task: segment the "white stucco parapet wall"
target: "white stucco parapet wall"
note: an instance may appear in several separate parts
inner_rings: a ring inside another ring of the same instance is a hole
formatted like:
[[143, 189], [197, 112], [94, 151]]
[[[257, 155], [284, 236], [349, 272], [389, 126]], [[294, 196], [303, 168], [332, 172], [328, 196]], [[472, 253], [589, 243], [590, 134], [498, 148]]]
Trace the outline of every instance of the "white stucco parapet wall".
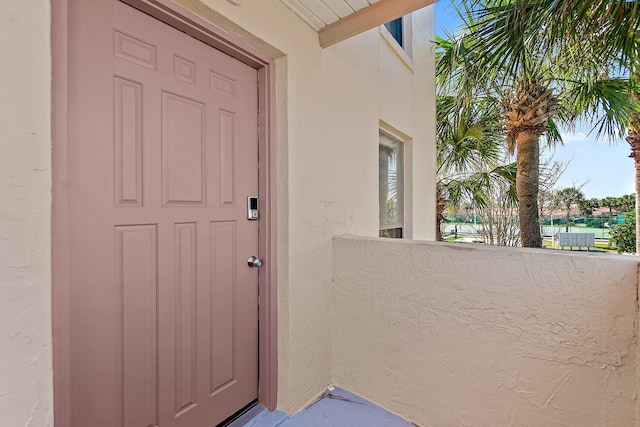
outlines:
[[334, 239], [335, 277], [333, 297], [333, 368], [334, 382], [425, 426], [517, 426], [540, 427], [567, 426], [635, 426], [637, 397], [637, 327], [638, 258], [623, 256], [421, 242], [413, 242], [345, 236]]
[[53, 425], [51, 322], [51, 228], [50, 224], [51, 200], [51, 103], [50, 0], [3, 0], [0, 4], [0, 131], [0, 425], [8, 427], [47, 427]]

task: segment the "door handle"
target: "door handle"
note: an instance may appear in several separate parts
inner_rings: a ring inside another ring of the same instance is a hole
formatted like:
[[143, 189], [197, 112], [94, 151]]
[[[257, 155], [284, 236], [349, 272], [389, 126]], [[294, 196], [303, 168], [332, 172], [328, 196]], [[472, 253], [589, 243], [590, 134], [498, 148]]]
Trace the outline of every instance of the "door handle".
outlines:
[[255, 256], [251, 256], [248, 260], [248, 266], [252, 268], [257, 268], [262, 266], [262, 259], [259, 258]]

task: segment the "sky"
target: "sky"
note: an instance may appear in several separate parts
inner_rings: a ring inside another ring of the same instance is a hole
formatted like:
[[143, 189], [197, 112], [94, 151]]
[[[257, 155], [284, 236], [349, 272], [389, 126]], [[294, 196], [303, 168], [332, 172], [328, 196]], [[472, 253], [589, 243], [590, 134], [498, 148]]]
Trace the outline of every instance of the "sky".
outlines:
[[[557, 183], [557, 188], [562, 188], [574, 186], [578, 187], [582, 185], [581, 190], [587, 198], [619, 197], [626, 194], [631, 194], [635, 192], [635, 175], [633, 159], [629, 158], [630, 148], [627, 142], [623, 139], [614, 140], [612, 144], [606, 139], [597, 141], [595, 135], [590, 134], [590, 127], [577, 128], [573, 133], [562, 132], [564, 144], [547, 151], [547, 156], [559, 161], [568, 162], [566, 170]], [[460, 22], [450, 0], [441, 0], [436, 3], [436, 34], [441, 37], [445, 36], [444, 31], [454, 33]]]

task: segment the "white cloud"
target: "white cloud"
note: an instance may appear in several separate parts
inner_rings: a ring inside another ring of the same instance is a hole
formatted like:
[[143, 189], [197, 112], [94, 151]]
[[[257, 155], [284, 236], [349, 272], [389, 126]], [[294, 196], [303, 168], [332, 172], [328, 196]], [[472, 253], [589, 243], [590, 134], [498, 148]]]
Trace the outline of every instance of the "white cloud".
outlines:
[[586, 140], [591, 139], [586, 133], [582, 132], [577, 132], [579, 133], [562, 133], [561, 136], [564, 143], [567, 144], [575, 142], [581, 142]]

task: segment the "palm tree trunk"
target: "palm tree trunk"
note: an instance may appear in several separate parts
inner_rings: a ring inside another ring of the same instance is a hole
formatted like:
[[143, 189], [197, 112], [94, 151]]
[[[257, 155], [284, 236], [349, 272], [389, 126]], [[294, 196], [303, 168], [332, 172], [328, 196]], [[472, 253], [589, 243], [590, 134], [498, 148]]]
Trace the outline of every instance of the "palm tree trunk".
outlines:
[[635, 168], [635, 176], [636, 218], [636, 254], [640, 254], [640, 177], [640, 129], [632, 127], [626, 139], [631, 147], [631, 153], [629, 157], [634, 158]]
[[437, 185], [436, 194], [436, 241], [442, 241], [441, 225], [444, 220], [444, 213], [446, 206], [447, 201], [444, 198], [441, 188]]
[[516, 136], [517, 150], [517, 166], [516, 189], [519, 201], [519, 215], [521, 242], [523, 247], [533, 247], [538, 248], [542, 247], [542, 241], [539, 224], [538, 213], [538, 206], [537, 202], [539, 182], [539, 140], [540, 136], [538, 132], [526, 131], [522, 131]]

